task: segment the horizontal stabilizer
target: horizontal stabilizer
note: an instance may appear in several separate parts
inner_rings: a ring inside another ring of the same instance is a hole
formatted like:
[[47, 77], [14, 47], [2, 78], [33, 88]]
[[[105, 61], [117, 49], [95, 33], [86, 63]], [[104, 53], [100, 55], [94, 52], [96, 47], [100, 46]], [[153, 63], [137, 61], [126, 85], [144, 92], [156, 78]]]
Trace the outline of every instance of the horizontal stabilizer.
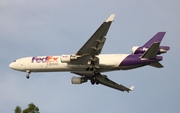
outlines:
[[157, 68], [163, 68], [163, 65], [158, 62], [156, 62], [149, 65]]
[[142, 58], [156, 58], [156, 54], [157, 55], [160, 43], [161, 42], [154, 42], [151, 46], [141, 57]]

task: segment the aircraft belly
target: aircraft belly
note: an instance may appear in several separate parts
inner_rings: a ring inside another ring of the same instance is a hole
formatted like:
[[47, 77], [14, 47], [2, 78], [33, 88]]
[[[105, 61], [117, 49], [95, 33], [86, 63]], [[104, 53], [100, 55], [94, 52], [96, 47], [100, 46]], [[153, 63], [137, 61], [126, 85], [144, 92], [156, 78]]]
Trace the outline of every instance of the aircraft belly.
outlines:
[[145, 64], [136, 64], [138, 65], [125, 66], [121, 66], [119, 67], [121, 71], [122, 70], [128, 70], [133, 69], [147, 65]]

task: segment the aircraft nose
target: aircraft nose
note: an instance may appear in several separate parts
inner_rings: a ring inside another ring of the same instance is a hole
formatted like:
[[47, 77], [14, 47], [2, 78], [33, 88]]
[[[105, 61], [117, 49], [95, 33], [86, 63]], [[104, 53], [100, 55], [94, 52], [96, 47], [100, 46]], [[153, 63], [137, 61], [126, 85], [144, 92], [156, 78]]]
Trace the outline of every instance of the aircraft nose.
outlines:
[[9, 64], [9, 67], [12, 69], [16, 69], [16, 66], [14, 62], [13, 62]]

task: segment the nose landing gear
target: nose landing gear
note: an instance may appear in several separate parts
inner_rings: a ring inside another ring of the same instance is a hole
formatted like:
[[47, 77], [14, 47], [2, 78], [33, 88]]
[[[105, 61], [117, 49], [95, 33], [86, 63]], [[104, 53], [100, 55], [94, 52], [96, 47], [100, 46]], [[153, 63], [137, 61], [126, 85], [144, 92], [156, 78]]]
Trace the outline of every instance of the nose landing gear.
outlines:
[[27, 77], [25, 78], [29, 79], [30, 78], [29, 74], [25, 76]]
[[31, 72], [30, 70], [26, 70], [27, 73], [26, 78], [29, 79], [31, 77], [29, 76]]

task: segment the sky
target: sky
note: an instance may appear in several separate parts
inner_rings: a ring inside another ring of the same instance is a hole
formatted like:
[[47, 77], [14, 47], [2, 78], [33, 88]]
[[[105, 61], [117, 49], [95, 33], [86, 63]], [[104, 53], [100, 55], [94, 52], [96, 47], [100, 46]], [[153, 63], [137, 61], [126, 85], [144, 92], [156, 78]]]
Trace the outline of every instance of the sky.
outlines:
[[[180, 0], [174, 0], [101, 0], [34, 0], [0, 0], [0, 72], [0, 113], [10, 113], [14, 112], [15, 107], [19, 106], [24, 110], [31, 101], [39, 107], [41, 113], [73, 113], [71, 112], [86, 113], [98, 112], [105, 113], [145, 113], [171, 113], [180, 113], [180, 72], [179, 68], [180, 58], [179, 46], [180, 38]], [[16, 59], [29, 56], [52, 55], [73, 54], [77, 52], [81, 47], [109, 15], [114, 13], [117, 14], [106, 37], [107, 39], [102, 52], [110, 54], [117, 53], [131, 53], [132, 46], [142, 45], [158, 32], [165, 30], [166, 34], [161, 44], [171, 47], [170, 51], [163, 55], [163, 61], [160, 62], [165, 66], [160, 69], [148, 66], [143, 67], [127, 71], [117, 71], [104, 73], [112, 80], [128, 87], [135, 85], [135, 90], [129, 93], [116, 90], [100, 85], [92, 85], [88, 82], [80, 85], [75, 85], [71, 84], [71, 78], [76, 75], [68, 72], [38, 73], [31, 73], [29, 81], [26, 78], [26, 73], [15, 71], [9, 68], [9, 64]]]

